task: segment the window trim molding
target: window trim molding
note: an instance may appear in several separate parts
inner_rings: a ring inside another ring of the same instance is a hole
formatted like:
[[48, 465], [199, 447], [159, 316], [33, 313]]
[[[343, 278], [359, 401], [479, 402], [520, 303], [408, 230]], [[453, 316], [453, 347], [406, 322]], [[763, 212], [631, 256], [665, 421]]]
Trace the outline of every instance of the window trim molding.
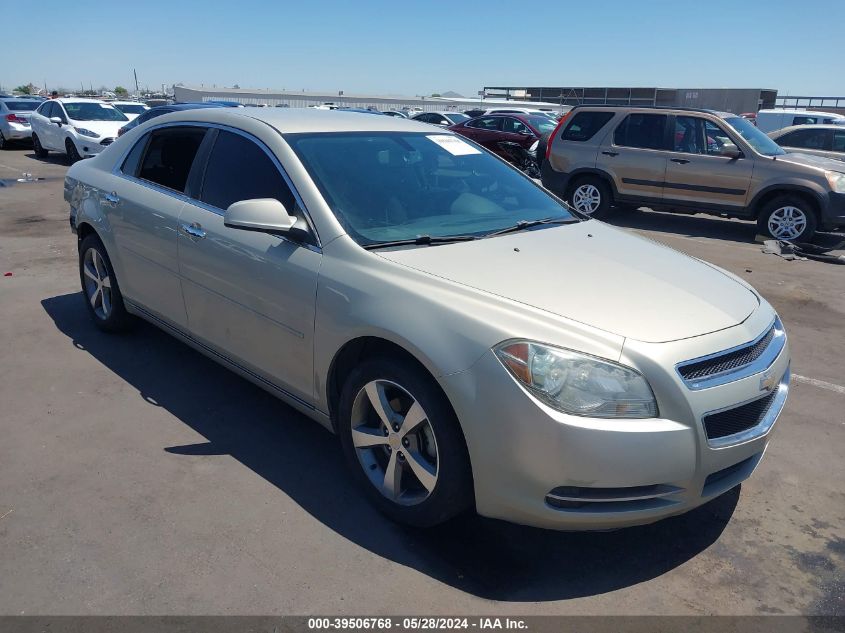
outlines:
[[[266, 144], [251, 133], [223, 124], [212, 122], [186, 121], [174, 121], [154, 125], [144, 132], [144, 136], [148, 137], [157, 130], [173, 127], [197, 127], [227, 131], [241, 136], [257, 144], [260, 149], [268, 156], [291, 191], [297, 204], [302, 210], [303, 216], [316, 241], [316, 245], [294, 242], [304, 247], [322, 251], [322, 242], [311, 217], [310, 213], [301, 196], [279, 160]], [[125, 150], [115, 163], [111, 173], [115, 176], [150, 188], [156, 191], [178, 198], [184, 202], [188, 202], [222, 217], [225, 211], [190, 196], [185, 193], [170, 189], [149, 181], [125, 174], [121, 169], [128, 155], [134, 148], [136, 143], [140, 142], [144, 139], [139, 139]], [[208, 156], [206, 156], [203, 172], [207, 166]]]

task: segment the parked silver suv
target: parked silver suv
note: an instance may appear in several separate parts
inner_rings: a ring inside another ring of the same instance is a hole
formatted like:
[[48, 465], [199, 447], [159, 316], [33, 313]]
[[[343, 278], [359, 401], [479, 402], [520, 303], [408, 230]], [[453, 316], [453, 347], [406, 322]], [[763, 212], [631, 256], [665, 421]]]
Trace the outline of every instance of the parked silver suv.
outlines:
[[808, 241], [817, 228], [830, 229], [845, 224], [845, 164], [821, 157], [786, 152], [750, 122], [734, 114], [687, 108], [577, 106], [563, 119], [548, 141], [542, 168], [542, 182], [547, 188], [563, 197], [579, 211], [598, 218], [606, 217], [614, 206], [620, 208], [645, 206], [660, 210], [709, 213], [758, 221], [760, 231], [778, 239]]

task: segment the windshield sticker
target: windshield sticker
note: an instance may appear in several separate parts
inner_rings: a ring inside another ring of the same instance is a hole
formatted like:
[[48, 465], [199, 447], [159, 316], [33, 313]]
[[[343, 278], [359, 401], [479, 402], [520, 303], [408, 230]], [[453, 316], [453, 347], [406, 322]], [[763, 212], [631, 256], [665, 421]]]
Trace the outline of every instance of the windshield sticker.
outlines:
[[426, 137], [454, 156], [470, 155], [473, 154], [480, 154], [480, 151], [456, 136], [444, 135], [429, 135]]

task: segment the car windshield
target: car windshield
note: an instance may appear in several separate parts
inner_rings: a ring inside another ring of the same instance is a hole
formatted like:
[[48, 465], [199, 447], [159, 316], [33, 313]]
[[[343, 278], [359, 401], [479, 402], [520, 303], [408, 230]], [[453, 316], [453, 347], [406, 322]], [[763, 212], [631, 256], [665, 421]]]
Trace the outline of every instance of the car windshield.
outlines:
[[530, 115], [525, 117], [525, 118], [531, 126], [539, 131], [543, 135], [552, 133], [555, 129], [558, 122], [544, 115]]
[[124, 113], [136, 114], [140, 114], [144, 112], [147, 108], [142, 104], [114, 104], [114, 108], [115, 107]]
[[731, 117], [724, 120], [746, 141], [747, 141], [752, 148], [759, 153], [768, 156], [782, 155], [786, 153], [781, 147], [747, 119], [740, 117]]
[[344, 228], [358, 243], [366, 246], [399, 240], [412, 240], [418, 237], [484, 236], [522, 222], [544, 219], [573, 220], [574, 216], [562, 204], [525, 176], [495, 156], [452, 134], [351, 132], [285, 135]]
[[128, 121], [128, 118], [121, 112], [109, 104], [81, 102], [64, 102], [63, 104], [69, 118], [78, 121]]
[[448, 113], [444, 116], [453, 124], [457, 124], [470, 119], [470, 117], [465, 114], [461, 113]]
[[11, 111], [31, 111], [35, 109], [42, 102], [36, 101], [4, 101], [7, 108]]

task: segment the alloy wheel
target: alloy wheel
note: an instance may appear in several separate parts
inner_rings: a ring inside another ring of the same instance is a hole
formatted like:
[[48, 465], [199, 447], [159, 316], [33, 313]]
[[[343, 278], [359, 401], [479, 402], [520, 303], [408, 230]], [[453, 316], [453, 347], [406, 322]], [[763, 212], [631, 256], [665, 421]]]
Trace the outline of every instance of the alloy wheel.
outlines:
[[807, 226], [807, 218], [805, 213], [797, 207], [793, 206], [783, 206], [772, 212], [768, 219], [767, 226], [770, 234], [777, 239], [788, 240], [796, 239], [803, 234]]
[[431, 495], [438, 481], [439, 457], [434, 431], [422, 406], [406, 389], [394, 382], [379, 379], [368, 382], [359, 391], [352, 406], [351, 427], [352, 442], [360, 464], [371, 483], [387, 499], [400, 505], [410, 506], [422, 503]]
[[588, 215], [592, 215], [601, 205], [601, 194], [597, 187], [591, 184], [582, 184], [573, 191], [572, 202], [576, 210]]
[[95, 248], [89, 248], [84, 255], [83, 265], [85, 294], [96, 316], [102, 320], [108, 319], [112, 309], [112, 282], [104, 260], [101, 254]]

